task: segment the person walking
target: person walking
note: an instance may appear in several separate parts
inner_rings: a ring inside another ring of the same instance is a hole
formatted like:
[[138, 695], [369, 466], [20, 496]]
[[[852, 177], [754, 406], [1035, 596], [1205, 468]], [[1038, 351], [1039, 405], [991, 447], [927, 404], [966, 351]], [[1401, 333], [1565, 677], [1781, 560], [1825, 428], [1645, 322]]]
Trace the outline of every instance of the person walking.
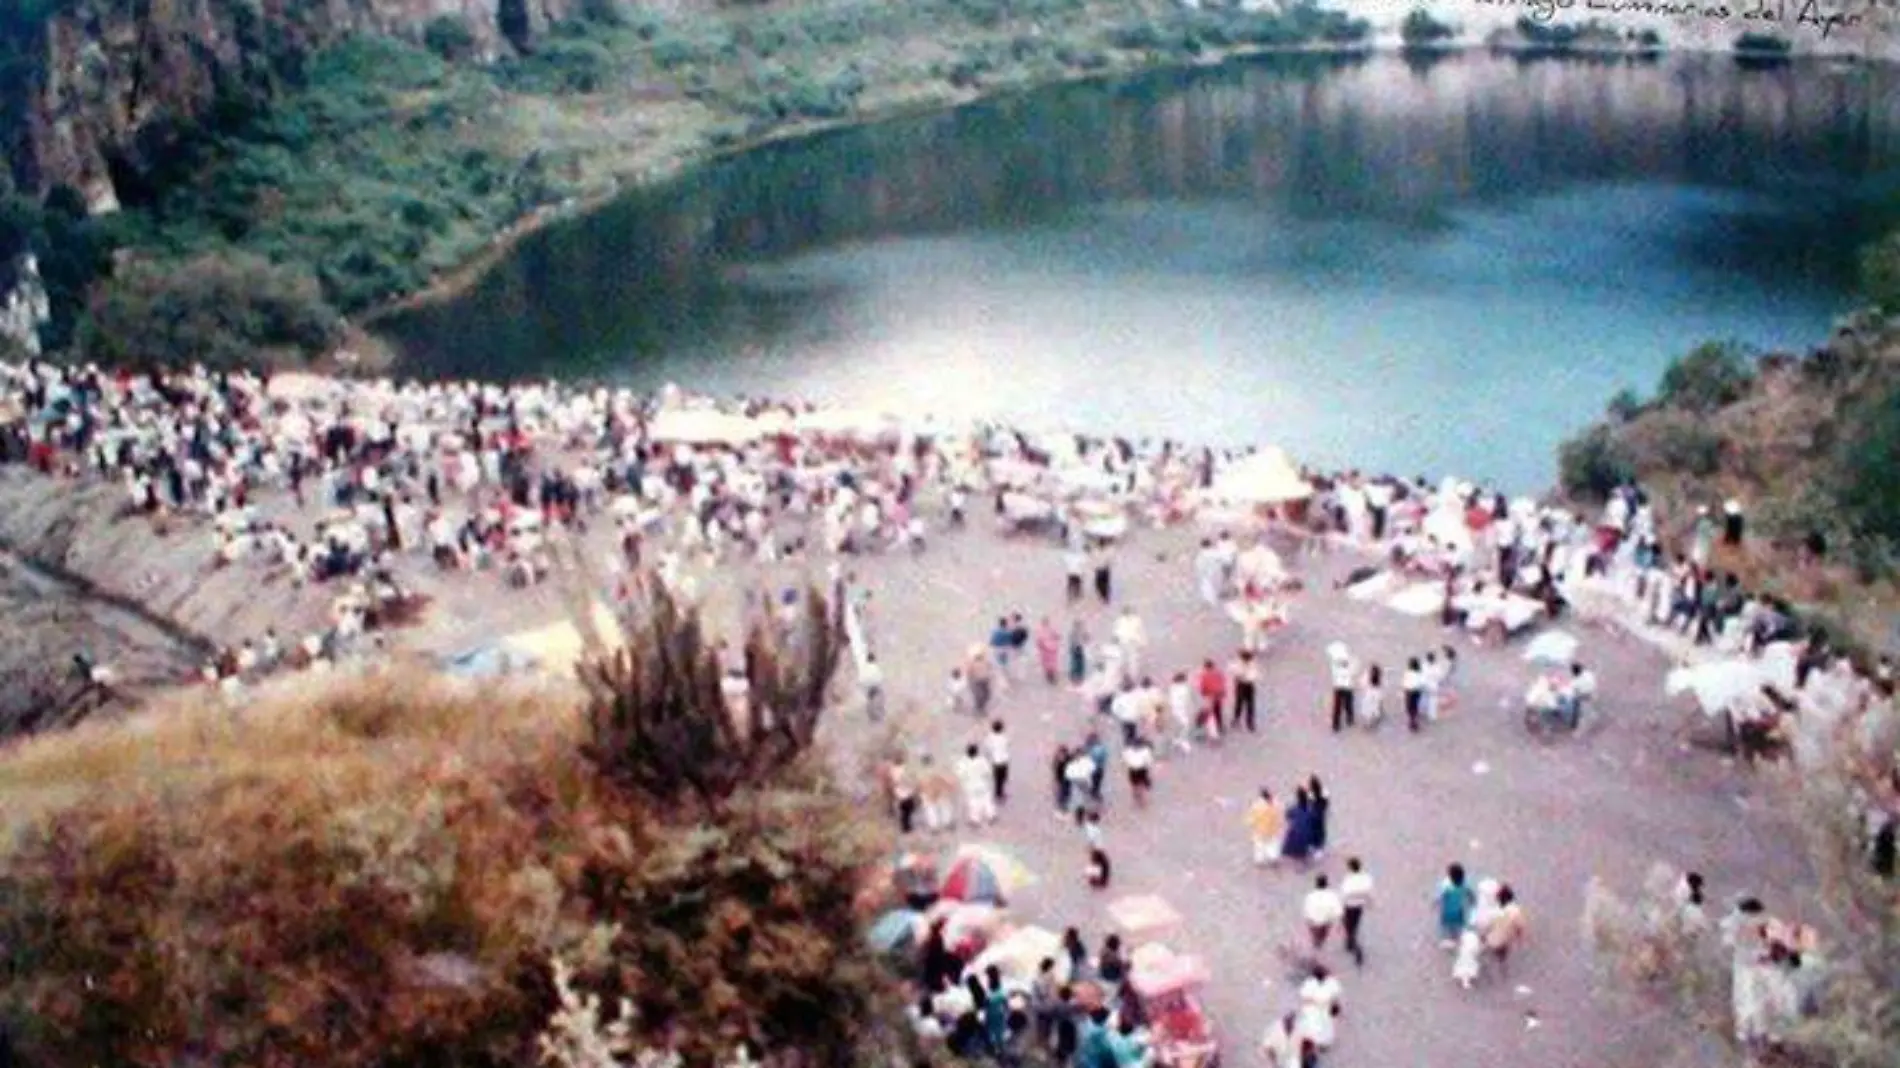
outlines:
[[990, 767], [994, 802], [999, 806], [1007, 801], [1010, 764], [1010, 745], [1004, 722], [1000, 719], [992, 722], [990, 732], [983, 742], [984, 754]]
[[1124, 606], [1113, 627], [1113, 637], [1121, 652], [1122, 681], [1132, 681], [1142, 675], [1142, 658], [1147, 642], [1146, 628], [1132, 606]]
[[1372, 877], [1364, 870], [1361, 859], [1355, 856], [1347, 859], [1347, 873], [1341, 882], [1340, 893], [1343, 908], [1342, 917], [1346, 951], [1353, 957], [1356, 964], [1362, 967], [1365, 959], [1361, 938], [1361, 931], [1365, 912], [1372, 900], [1374, 884]]
[[1061, 671], [1062, 637], [1049, 617], [1043, 617], [1039, 622], [1035, 635], [1034, 642], [1039, 664], [1048, 685], [1055, 686], [1060, 681]]
[[1082, 600], [1084, 595], [1084, 573], [1088, 566], [1089, 560], [1083, 549], [1078, 546], [1072, 546], [1065, 551], [1063, 556], [1065, 572], [1065, 590], [1067, 602], [1072, 605]]
[[867, 654], [858, 671], [858, 683], [864, 701], [867, 717], [873, 723], [881, 722], [884, 718], [885, 706], [883, 685], [884, 681], [882, 670], [874, 654]]
[[994, 694], [995, 670], [987, 649], [979, 646], [973, 649], [967, 663], [967, 678], [970, 700], [970, 708], [973, 715], [980, 719], [986, 718]]
[[1455, 949], [1462, 933], [1468, 925], [1476, 896], [1468, 884], [1465, 870], [1461, 864], [1454, 863], [1448, 866], [1445, 878], [1440, 883], [1435, 894], [1441, 948]]
[[1257, 798], [1250, 805], [1246, 818], [1252, 845], [1252, 859], [1255, 866], [1277, 866], [1287, 828], [1286, 815], [1268, 787], [1262, 787]]
[[1376, 730], [1382, 723], [1385, 709], [1383, 695], [1384, 674], [1381, 665], [1373, 664], [1366, 669], [1362, 694], [1362, 718], [1368, 730]]
[[1310, 935], [1312, 948], [1315, 954], [1323, 950], [1333, 927], [1343, 917], [1344, 907], [1341, 895], [1330, 887], [1328, 877], [1323, 873], [1315, 877], [1314, 889], [1308, 892], [1303, 902], [1302, 913]]
[[889, 766], [889, 792], [896, 808], [901, 835], [913, 832], [915, 816], [919, 805], [918, 790], [905, 761], [900, 757]]
[[1055, 812], [1060, 817], [1066, 817], [1071, 807], [1073, 786], [1068, 774], [1069, 766], [1076, 754], [1065, 744], [1057, 744], [1051, 764], [1053, 777]]
[[1088, 672], [1088, 660], [1087, 653], [1089, 638], [1087, 629], [1079, 618], [1072, 621], [1067, 638], [1067, 656], [1068, 680], [1071, 685], [1079, 686], [1086, 680]]
[[1257, 689], [1260, 675], [1259, 666], [1252, 651], [1242, 648], [1230, 668], [1234, 689], [1234, 722], [1237, 727], [1244, 724], [1246, 731], [1257, 734]]

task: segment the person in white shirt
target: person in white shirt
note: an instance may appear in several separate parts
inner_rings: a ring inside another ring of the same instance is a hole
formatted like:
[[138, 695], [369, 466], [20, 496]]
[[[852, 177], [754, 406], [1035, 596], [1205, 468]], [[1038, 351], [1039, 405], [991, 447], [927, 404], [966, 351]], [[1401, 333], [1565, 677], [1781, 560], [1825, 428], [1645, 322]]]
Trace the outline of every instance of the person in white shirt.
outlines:
[[1354, 723], [1358, 674], [1356, 665], [1344, 643], [1335, 641], [1329, 646], [1327, 651], [1332, 692], [1331, 715], [1332, 730], [1337, 733]]
[[1324, 966], [1315, 964], [1310, 975], [1301, 985], [1298, 993], [1300, 1004], [1298, 1026], [1301, 1039], [1312, 1042], [1321, 1052], [1330, 1049], [1334, 1043], [1336, 1035], [1335, 1017], [1340, 1013], [1340, 1002], [1343, 991], [1340, 983]]
[[1114, 625], [1113, 632], [1114, 638], [1122, 653], [1122, 670], [1124, 678], [1132, 678], [1141, 675], [1141, 655], [1147, 641], [1144, 625], [1131, 606], [1123, 608]]
[[1138, 734], [1122, 748], [1122, 758], [1127, 769], [1132, 797], [1138, 807], [1146, 807], [1149, 793], [1152, 788], [1152, 769], [1155, 759], [1154, 749], [1145, 736]]
[[994, 802], [998, 805], [1006, 802], [1009, 775], [1010, 755], [1009, 740], [1003, 720], [992, 721], [990, 732], [983, 741], [984, 755], [990, 767]]
[[1370, 905], [1373, 894], [1373, 879], [1365, 870], [1359, 857], [1350, 857], [1347, 862], [1348, 873], [1342, 881], [1340, 891], [1345, 948], [1359, 966], [1363, 966], [1365, 957], [1360, 939], [1361, 928], [1366, 908]]
[[1219, 607], [1222, 591], [1222, 564], [1212, 539], [1203, 539], [1193, 565], [1197, 584], [1202, 600], [1212, 607]]
[[1168, 711], [1173, 728], [1175, 746], [1182, 752], [1192, 752], [1190, 739], [1197, 710], [1195, 695], [1186, 672], [1177, 672], [1167, 690]]
[[1308, 892], [1303, 901], [1302, 912], [1310, 934], [1314, 953], [1323, 950], [1333, 927], [1344, 915], [1344, 906], [1341, 896], [1329, 886], [1327, 875], [1321, 874], [1316, 877], [1314, 889]]
[[1111, 716], [1121, 725], [1124, 745], [1132, 743], [1138, 732], [1140, 719], [1140, 693], [1132, 682], [1123, 682], [1110, 701]]
[[964, 799], [966, 820], [973, 826], [984, 826], [994, 821], [997, 815], [990, 762], [983, 757], [977, 745], [972, 744], [966, 747], [965, 757], [958, 762], [955, 771]]

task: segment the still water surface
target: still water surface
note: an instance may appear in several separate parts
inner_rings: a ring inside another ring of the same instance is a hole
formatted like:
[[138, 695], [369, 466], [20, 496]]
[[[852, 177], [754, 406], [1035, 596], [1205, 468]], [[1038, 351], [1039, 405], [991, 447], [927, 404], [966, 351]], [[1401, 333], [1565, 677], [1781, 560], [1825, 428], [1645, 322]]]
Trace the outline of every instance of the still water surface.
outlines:
[[1851, 303], [1854, 252], [1862, 237], [1894, 219], [1879, 206], [1900, 196], [1900, 78], [1888, 69], [1837, 70], [1816, 64], [1749, 72], [1716, 55], [1638, 63], [1534, 62], [1471, 55], [1421, 66], [1391, 56], [1350, 61], [1291, 58], [1051, 91], [762, 149], [712, 165], [535, 236], [465, 296], [386, 324], [418, 370], [505, 378], [557, 374], [775, 396], [1212, 442], [1276, 441], [1308, 461], [1418, 473], [1455, 472], [1527, 491], [1550, 483], [1555, 445], [1624, 385], [1648, 389], [1672, 356], [1709, 337], [1803, 350]]

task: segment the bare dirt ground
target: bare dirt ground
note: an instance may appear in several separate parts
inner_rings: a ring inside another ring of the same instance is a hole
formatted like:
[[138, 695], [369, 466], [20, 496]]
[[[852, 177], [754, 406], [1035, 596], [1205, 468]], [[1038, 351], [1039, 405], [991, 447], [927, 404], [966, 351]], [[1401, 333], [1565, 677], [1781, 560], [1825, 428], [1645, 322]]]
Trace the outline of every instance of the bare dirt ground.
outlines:
[[[1418, 736], [1390, 722], [1383, 731], [1333, 735], [1323, 717], [1325, 644], [1340, 639], [1395, 678], [1405, 658], [1448, 640], [1433, 620], [1417, 620], [1332, 592], [1332, 580], [1364, 559], [1345, 552], [1290, 561], [1309, 587], [1295, 602], [1293, 621], [1265, 658], [1262, 731], [1163, 762], [1150, 808], [1134, 811], [1119, 766], [1110, 772], [1105, 827], [1116, 879], [1107, 893], [1085, 887], [1081, 833], [1052, 814], [1052, 747], [1097, 727], [1081, 696], [1029, 676], [1001, 692], [995, 709], [1012, 732], [1015, 788], [998, 824], [971, 837], [1009, 848], [1042, 876], [1016, 903], [1021, 918], [1057, 928], [1076, 924], [1095, 947], [1107, 929], [1106, 904], [1127, 893], [1160, 892], [1187, 916], [1175, 946], [1204, 956], [1214, 976], [1207, 1001], [1225, 1036], [1229, 1066], [1258, 1065], [1257, 1042], [1268, 1021], [1294, 1005], [1283, 947], [1302, 937], [1298, 908], [1312, 876], [1251, 867], [1242, 812], [1262, 784], [1282, 794], [1317, 773], [1335, 798], [1325, 870], [1338, 879], [1347, 855], [1361, 855], [1379, 887], [1366, 927], [1367, 965], [1358, 970], [1335, 947], [1330, 960], [1344, 973], [1345, 1011], [1329, 1068], [1601, 1068], [1662, 1063], [1664, 1028], [1598, 993], [1579, 926], [1586, 882], [1594, 875], [1630, 886], [1658, 859], [1705, 872], [1718, 903], [1737, 891], [1765, 891], [1772, 906], [1802, 875], [1767, 782], [1684, 740], [1692, 712], [1662, 698], [1663, 655], [1640, 640], [1581, 630], [1583, 656], [1601, 675], [1600, 723], [1583, 737], [1538, 742], [1523, 731], [1516, 703], [1531, 675], [1517, 648], [1479, 649], [1459, 638], [1458, 706]], [[910, 706], [914, 742], [948, 763], [981, 725], [940, 711], [947, 670], [1006, 611], [1068, 624], [1058, 547], [1042, 541], [1004, 538], [978, 517], [969, 531], [937, 536], [926, 553], [847, 560], [872, 595], [868, 624], [895, 712]], [[20, 544], [56, 513], [78, 517], [66, 540], [67, 565], [150, 602], [218, 640], [237, 641], [275, 623], [287, 637], [320, 620], [334, 591], [265, 581], [257, 564], [207, 572], [210, 537], [182, 529], [158, 539], [143, 519], [109, 519], [117, 491], [80, 491], [14, 472], [0, 472], [0, 533]], [[1233, 653], [1239, 630], [1196, 598], [1189, 564], [1194, 531], [1138, 531], [1117, 559], [1115, 607], [1079, 606], [1091, 634], [1104, 637], [1121, 602], [1133, 605], [1148, 625], [1155, 676]], [[1508, 976], [1464, 993], [1450, 980], [1448, 956], [1436, 947], [1430, 892], [1450, 861], [1514, 885], [1531, 918], [1531, 940]], [[513, 593], [495, 575], [440, 575], [423, 559], [409, 559], [401, 574], [435, 599], [428, 621], [391, 639], [395, 648], [440, 654], [563, 618], [571, 598], [554, 585]], [[822, 577], [823, 561], [725, 568], [703, 580], [714, 613], [734, 612], [741, 590]], [[848, 699], [827, 728], [843, 767], [856, 768], [856, 750], [882, 735]], [[604, 524], [588, 537], [586, 553], [601, 561], [613, 536]], [[866, 819], [887, 818], [867, 802]]]

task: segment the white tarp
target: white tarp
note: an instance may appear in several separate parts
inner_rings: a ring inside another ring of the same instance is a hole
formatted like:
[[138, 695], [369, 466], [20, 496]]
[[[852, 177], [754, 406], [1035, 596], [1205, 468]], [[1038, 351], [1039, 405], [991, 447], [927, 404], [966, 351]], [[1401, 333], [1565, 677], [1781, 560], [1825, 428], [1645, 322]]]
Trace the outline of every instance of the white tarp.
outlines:
[[1281, 449], [1269, 447], [1245, 457], [1218, 473], [1208, 494], [1212, 499], [1235, 503], [1271, 505], [1306, 499], [1312, 495], [1313, 489]]
[[1792, 647], [1783, 642], [1765, 649], [1760, 658], [1739, 657], [1715, 660], [1671, 670], [1665, 679], [1665, 693], [1672, 697], [1692, 693], [1705, 715], [1716, 717], [1758, 699], [1764, 684], [1791, 695], [1794, 691], [1794, 660]]
[[753, 441], [761, 435], [761, 426], [746, 417], [710, 410], [664, 410], [650, 422], [647, 435], [654, 441], [689, 444], [740, 445]]

